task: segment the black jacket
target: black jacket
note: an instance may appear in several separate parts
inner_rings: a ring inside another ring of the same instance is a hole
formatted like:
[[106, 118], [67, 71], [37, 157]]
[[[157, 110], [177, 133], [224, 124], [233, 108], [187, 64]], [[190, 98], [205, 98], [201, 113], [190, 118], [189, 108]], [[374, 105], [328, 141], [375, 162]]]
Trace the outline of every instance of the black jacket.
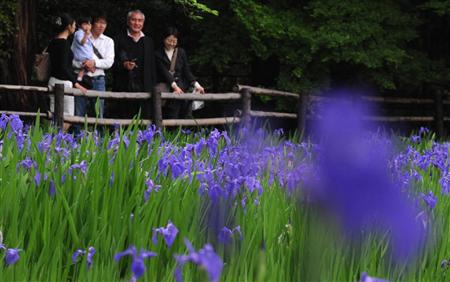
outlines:
[[169, 73], [171, 62], [166, 53], [163, 47], [155, 51], [156, 60], [157, 74], [157, 81], [169, 84], [169, 86], [175, 81], [179, 87], [185, 91], [187, 91], [191, 85], [196, 79], [192, 73], [189, 66], [187, 56], [185, 51], [181, 48], [177, 47], [178, 49], [177, 59], [175, 67], [175, 72], [173, 76]]
[[[115, 60], [113, 68], [114, 78], [113, 91], [133, 91], [129, 89], [130, 81], [130, 74], [128, 70], [123, 67], [123, 62], [126, 60], [130, 60], [134, 58], [127, 58], [125, 54], [129, 53], [130, 46], [135, 43], [132, 38], [128, 36], [126, 31], [115, 37]], [[143, 44], [143, 63], [139, 63], [139, 71], [142, 72], [143, 91], [148, 92], [152, 92], [156, 79], [154, 47], [153, 40], [148, 36], [144, 36], [139, 41], [139, 43]]]
[[77, 77], [72, 68], [72, 64], [73, 54], [70, 48], [70, 42], [66, 39], [58, 38], [54, 38], [50, 43], [47, 50], [50, 54], [51, 72], [50, 76], [60, 80], [70, 80], [74, 85], [77, 81]]

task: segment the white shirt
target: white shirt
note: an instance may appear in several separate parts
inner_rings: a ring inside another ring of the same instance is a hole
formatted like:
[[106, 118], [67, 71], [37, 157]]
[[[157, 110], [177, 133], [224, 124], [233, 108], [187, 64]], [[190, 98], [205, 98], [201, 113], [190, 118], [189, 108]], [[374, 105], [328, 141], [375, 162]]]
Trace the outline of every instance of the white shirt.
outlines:
[[[115, 53], [114, 50], [114, 41], [109, 37], [103, 34], [102, 34], [95, 39], [91, 34], [90, 39], [95, 47], [96, 47], [103, 58], [99, 59], [94, 53], [95, 69], [96, 67], [95, 73], [89, 72], [86, 74], [92, 77], [95, 76], [104, 76], [107, 69], [111, 68], [114, 62]], [[83, 62], [73, 60], [72, 64], [75, 68], [80, 69]], [[73, 44], [72, 47], [73, 49]]]
[[127, 28], [127, 35], [133, 39], [133, 41], [138, 42], [141, 38], [145, 36], [145, 35], [141, 30], [140, 33], [139, 38], [135, 39], [131, 34]]

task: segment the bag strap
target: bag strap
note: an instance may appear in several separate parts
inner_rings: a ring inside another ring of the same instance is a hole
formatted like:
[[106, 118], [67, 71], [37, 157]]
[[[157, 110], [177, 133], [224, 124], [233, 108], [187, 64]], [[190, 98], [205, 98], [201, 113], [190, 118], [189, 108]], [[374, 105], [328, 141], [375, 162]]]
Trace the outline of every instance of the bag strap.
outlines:
[[94, 53], [99, 59], [103, 59], [103, 57], [99, 51], [95, 46], [93, 43], [92, 45]]
[[176, 62], [177, 58], [178, 48], [175, 48], [175, 49], [172, 56], [171, 61], [169, 72], [173, 75], [174, 75], [175, 71]]

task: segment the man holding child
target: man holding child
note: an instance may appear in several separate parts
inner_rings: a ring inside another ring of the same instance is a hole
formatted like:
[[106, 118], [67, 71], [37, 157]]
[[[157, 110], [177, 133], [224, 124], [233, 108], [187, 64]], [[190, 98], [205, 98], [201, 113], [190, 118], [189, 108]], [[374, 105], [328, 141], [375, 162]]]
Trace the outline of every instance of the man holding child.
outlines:
[[[112, 67], [115, 58], [114, 41], [109, 37], [104, 34], [107, 24], [107, 20], [105, 15], [97, 15], [93, 17], [92, 26], [89, 18], [79, 20], [80, 30], [76, 32], [73, 40], [72, 47], [74, 54], [73, 66], [79, 70], [78, 75], [78, 80], [83, 82], [83, 76], [87, 75], [92, 83], [92, 90], [102, 91], [106, 91], [105, 70]], [[84, 117], [87, 112], [88, 99], [85, 97], [77, 96], [75, 99], [75, 115]], [[103, 119], [104, 111], [104, 100], [100, 99], [99, 117]], [[77, 52], [82, 56], [76, 56]]]

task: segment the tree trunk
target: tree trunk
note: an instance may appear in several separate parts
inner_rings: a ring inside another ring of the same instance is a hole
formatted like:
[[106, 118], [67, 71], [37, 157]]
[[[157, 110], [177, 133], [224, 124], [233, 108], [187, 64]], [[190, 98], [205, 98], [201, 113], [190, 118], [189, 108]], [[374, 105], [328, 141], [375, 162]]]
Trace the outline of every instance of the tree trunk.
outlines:
[[[14, 47], [11, 59], [11, 70], [13, 83], [20, 85], [28, 85], [30, 81], [31, 71], [34, 57], [36, 42], [36, 12], [35, 14], [36, 6], [36, 0], [17, 0], [17, 8], [15, 16], [15, 22], [17, 30], [13, 40]], [[38, 105], [38, 98], [31, 96], [22, 94], [18, 94], [15, 98], [15, 107], [20, 107], [21, 109], [32, 110]]]

